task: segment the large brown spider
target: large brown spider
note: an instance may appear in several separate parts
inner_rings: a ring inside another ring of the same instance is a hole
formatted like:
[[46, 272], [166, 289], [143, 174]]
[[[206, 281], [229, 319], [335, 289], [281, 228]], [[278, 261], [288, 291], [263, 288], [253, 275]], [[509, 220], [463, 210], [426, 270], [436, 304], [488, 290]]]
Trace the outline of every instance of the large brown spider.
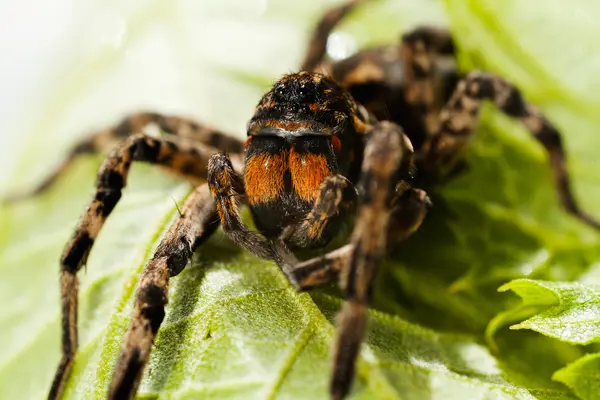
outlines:
[[[78, 272], [84, 264], [101, 228], [120, 198], [132, 162], [139, 161], [161, 165], [200, 186], [188, 197], [177, 219], [142, 272], [138, 287], [133, 318], [126, 334], [110, 386], [109, 399], [131, 398], [136, 392], [155, 337], [166, 313], [168, 279], [182, 272], [197, 247], [221, 224], [233, 242], [260, 257], [275, 261], [293, 285], [301, 291], [337, 279], [347, 300], [340, 313], [334, 351], [330, 394], [333, 399], [344, 398], [351, 388], [356, 360], [366, 328], [367, 308], [374, 277], [387, 245], [406, 238], [420, 226], [430, 203], [425, 191], [457, 171], [465, 147], [475, 128], [481, 103], [487, 99], [509, 116], [520, 120], [547, 150], [562, 204], [571, 215], [600, 230], [600, 225], [579, 209], [571, 193], [560, 136], [556, 128], [507, 81], [491, 74], [477, 71], [462, 76], [446, 62], [454, 57], [454, 44], [448, 31], [424, 26], [403, 35], [400, 44], [364, 50], [347, 59], [333, 63], [324, 60], [326, 41], [332, 29], [360, 0], [352, 0], [325, 13], [312, 38], [300, 72], [284, 76], [262, 97], [249, 124], [246, 143], [188, 119], [154, 113], [134, 113], [112, 128], [96, 134], [74, 147], [66, 161], [34, 191], [38, 193], [51, 185], [77, 155], [100, 151], [117, 138], [122, 141], [100, 167], [95, 195], [65, 249], [61, 261], [62, 329], [62, 356], [48, 398], [60, 397], [77, 349], [77, 320]], [[320, 257], [300, 262], [290, 249], [322, 247], [330, 241], [347, 218], [357, 215], [349, 244]], [[259, 233], [250, 230], [240, 218], [240, 199], [248, 205]], [[171, 136], [151, 137], [137, 132], [152, 122]]]

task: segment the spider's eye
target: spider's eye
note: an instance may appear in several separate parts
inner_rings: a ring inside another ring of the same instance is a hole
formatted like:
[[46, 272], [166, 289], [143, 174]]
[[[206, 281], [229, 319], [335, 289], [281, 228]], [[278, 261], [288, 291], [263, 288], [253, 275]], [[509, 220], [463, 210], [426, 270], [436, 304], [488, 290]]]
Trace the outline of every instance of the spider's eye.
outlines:
[[305, 86], [303, 83], [300, 87], [299, 91], [298, 92], [300, 96], [304, 96], [306, 93]]

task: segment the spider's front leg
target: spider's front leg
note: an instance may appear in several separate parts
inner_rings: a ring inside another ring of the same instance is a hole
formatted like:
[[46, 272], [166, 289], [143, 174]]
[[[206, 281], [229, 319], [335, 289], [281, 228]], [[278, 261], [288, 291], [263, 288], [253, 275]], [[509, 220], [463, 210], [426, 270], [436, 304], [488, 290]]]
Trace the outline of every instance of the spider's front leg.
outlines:
[[[293, 285], [299, 289], [308, 289], [304, 282], [299, 280], [300, 276], [295, 273], [295, 266], [299, 263], [284, 241], [298, 247], [310, 247], [317, 246], [329, 238], [328, 231], [336, 231], [346, 214], [355, 204], [356, 193], [352, 184], [344, 177], [340, 175], [328, 176], [320, 186], [319, 195], [315, 202], [313, 209], [304, 219], [297, 224], [288, 227], [283, 233], [280, 239], [273, 240], [267, 239], [256, 232], [249, 229], [242, 219], [240, 214], [238, 197], [243, 191], [243, 185], [241, 179], [235, 172], [227, 156], [223, 154], [216, 154], [211, 157], [209, 164], [208, 183], [212, 194], [215, 200], [224, 231], [234, 243], [261, 258], [275, 261], [285, 274]], [[309, 282], [315, 279], [311, 276], [307, 276]]]
[[340, 274], [340, 284], [344, 292], [346, 300], [338, 318], [337, 336], [334, 347], [333, 368], [330, 390], [333, 399], [341, 399], [348, 393], [354, 377], [356, 360], [366, 331], [367, 309], [376, 272], [386, 247], [391, 201], [395, 193], [401, 166], [410, 164], [407, 160], [412, 158], [412, 146], [398, 125], [387, 122], [381, 122], [373, 127], [367, 140], [359, 183], [359, 204], [356, 222], [351, 238], [351, 250]]
[[269, 259], [273, 259], [272, 243], [257, 233], [249, 229], [242, 219], [239, 208], [239, 195], [244, 193], [244, 188], [241, 179], [234, 169], [228, 156], [224, 154], [219, 153], [211, 156], [208, 165], [208, 184], [212, 195], [215, 201], [224, 232], [228, 235], [235, 244], [249, 251], [260, 258]]
[[[300, 262], [291, 253], [284, 244], [280, 242], [279, 252], [287, 256], [279, 256], [292, 266], [291, 271], [299, 289], [304, 290], [309, 290], [313, 288], [336, 280], [353, 252], [354, 244], [348, 244], [321, 256]], [[419, 228], [427, 213], [431, 203], [425, 191], [419, 189], [409, 188], [405, 189], [400, 188], [391, 202], [390, 220], [388, 224], [387, 241], [388, 250], [395, 244], [409, 237]]]
[[348, 179], [341, 175], [330, 175], [319, 185], [319, 192], [312, 209], [304, 219], [298, 223], [287, 227], [279, 238], [292, 247], [297, 248], [311, 248], [320, 247], [327, 243], [330, 239], [338, 230], [346, 218], [353, 210], [356, 206], [357, 198], [357, 192], [355, 187]]
[[[304, 261], [299, 261], [289, 249], [286, 243], [290, 243], [304, 247], [310, 247], [310, 243], [318, 243], [324, 236], [325, 227], [338, 228], [337, 220], [346, 218], [355, 209], [357, 201], [356, 190], [345, 178], [338, 176], [330, 176], [321, 186], [320, 194], [312, 210], [300, 224], [288, 227], [274, 248], [277, 255], [276, 259], [283, 260], [285, 269], [289, 270], [292, 277], [291, 281], [301, 290], [309, 290], [313, 288], [336, 280], [347, 261], [353, 250], [354, 246], [349, 244], [321, 256]], [[408, 237], [419, 228], [431, 204], [427, 194], [422, 190], [407, 187], [399, 184], [391, 203], [390, 220], [387, 235], [388, 248]], [[341, 183], [335, 186], [335, 182]]]
[[[234, 171], [226, 155], [214, 154], [209, 163], [209, 185], [216, 202], [223, 229], [233, 242], [259, 257], [275, 261], [293, 285], [300, 290], [306, 290], [335, 279], [339, 273], [338, 262], [344, 250], [335, 252], [328, 258], [331, 262], [313, 262], [306, 266], [298, 261], [294, 254], [289, 249], [288, 244], [294, 247], [305, 248], [317, 247], [328, 241], [356, 204], [356, 190], [348, 179], [340, 175], [328, 176], [320, 185], [319, 192], [312, 209], [304, 219], [293, 225], [288, 226], [279, 238], [270, 240], [249, 229], [242, 219], [239, 211], [238, 196], [243, 189], [241, 180]], [[299, 269], [300, 264], [305, 267]]]
[[319, 188], [319, 193], [311, 210], [303, 220], [286, 228], [278, 239], [273, 244], [274, 257], [282, 270], [286, 271], [289, 280], [300, 290], [309, 290], [316, 286], [333, 281], [338, 276], [344, 257], [348, 250], [346, 246], [330, 253], [326, 256], [315, 259], [307, 264], [300, 262], [290, 250], [288, 246], [296, 248], [315, 248], [326, 244], [339, 230], [341, 225], [356, 208], [357, 200], [357, 190], [348, 179], [341, 175], [330, 175], [322, 182]]
[[60, 396], [78, 346], [77, 320], [78, 304], [78, 290], [79, 282], [76, 274], [86, 262], [89, 253], [104, 223], [120, 199], [132, 162], [146, 162], [162, 166], [190, 180], [197, 180], [207, 176], [206, 166], [208, 158], [215, 150], [205, 146], [161, 138], [155, 138], [139, 134], [129, 137], [112, 153], [106, 159], [98, 172], [96, 192], [86, 211], [80, 218], [74, 234], [65, 247], [60, 264], [60, 279], [62, 322], [62, 358], [55, 375], [49, 395], [50, 400]]
[[156, 335], [164, 317], [167, 300], [169, 278], [179, 274], [190, 260], [195, 249], [217, 228], [219, 221], [215, 204], [206, 184], [199, 187], [188, 197], [181, 210], [181, 214], [163, 238], [154, 255], [142, 272], [138, 285], [133, 317], [122, 345], [119, 358], [111, 382], [108, 399], [130, 399], [136, 393]]
[[[327, 282], [339, 275], [341, 284], [347, 299], [340, 315], [335, 347], [331, 389], [332, 398], [341, 399], [348, 393], [354, 376], [355, 363], [366, 328], [367, 306], [373, 282], [379, 262], [385, 250], [388, 233], [394, 232], [394, 238], [403, 239], [415, 230], [421, 222], [426, 212], [428, 201], [423, 191], [411, 189], [402, 185], [397, 185], [399, 176], [407, 174], [412, 164], [413, 147], [398, 125], [382, 121], [370, 130], [368, 136], [359, 184], [359, 204], [358, 215], [350, 244], [321, 257], [299, 263], [286, 246], [285, 241], [302, 245], [318, 242], [329, 224], [336, 225], [335, 217], [344, 212], [353, 201], [354, 188], [345, 178], [334, 175], [326, 178], [320, 187], [320, 193], [311, 211], [302, 222], [287, 228], [279, 240], [268, 240], [247, 228], [240, 216], [236, 192], [242, 184], [225, 155], [219, 154], [212, 156], [209, 165], [209, 183], [225, 231], [234, 242], [260, 257], [275, 260], [294, 285], [301, 289], [308, 289], [318, 284]], [[393, 228], [388, 226], [392, 210], [396, 211], [392, 220], [397, 225]]]
[[538, 142], [542, 144], [549, 155], [550, 163], [561, 202], [566, 211], [590, 226], [600, 230], [600, 222], [580, 209], [572, 192], [569, 176], [566, 167], [566, 158], [560, 133], [544, 115], [533, 105], [527, 102], [515, 86], [501, 77], [481, 71], [473, 71], [460, 81], [454, 93], [440, 114], [439, 129], [426, 146], [427, 152], [425, 156], [425, 173], [429, 179], [437, 177], [450, 169], [465, 149], [468, 140], [474, 132], [481, 104], [486, 100], [490, 101], [505, 114], [522, 122]]

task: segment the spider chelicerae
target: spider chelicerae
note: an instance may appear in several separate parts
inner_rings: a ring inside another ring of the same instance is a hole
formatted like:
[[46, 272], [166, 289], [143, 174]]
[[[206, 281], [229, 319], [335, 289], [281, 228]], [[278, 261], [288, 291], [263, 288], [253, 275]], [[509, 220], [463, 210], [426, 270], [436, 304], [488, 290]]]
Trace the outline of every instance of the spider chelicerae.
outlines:
[[[132, 320], [125, 337], [109, 390], [109, 399], [129, 398], [135, 395], [155, 337], [165, 315], [169, 278], [182, 272], [197, 247], [220, 225], [233, 242], [260, 257], [274, 261], [299, 291], [337, 280], [346, 298], [338, 320], [338, 334], [334, 345], [330, 397], [343, 398], [351, 388], [355, 363], [366, 328], [368, 303], [377, 269], [386, 248], [414, 233], [425, 217], [430, 203], [425, 191], [461, 170], [461, 156], [474, 130], [481, 103], [489, 100], [510, 117], [520, 120], [547, 151], [561, 202], [569, 213], [597, 229], [600, 224], [579, 209], [570, 189], [560, 135], [550, 122], [505, 79], [478, 70], [461, 76], [452, 64], [455, 49], [450, 33], [440, 28], [420, 27], [403, 35], [400, 44], [364, 50], [345, 60], [332, 62], [325, 59], [326, 40], [336, 24], [362, 0], [354, 0], [332, 9], [323, 16], [311, 40], [299, 73], [285, 75], [260, 100], [248, 127], [246, 142], [185, 118], [145, 112], [131, 115], [113, 128], [99, 132], [75, 146], [63, 164], [34, 191], [38, 193], [50, 186], [79, 154], [101, 151], [117, 139], [121, 141], [99, 169], [95, 196], [77, 226], [61, 258], [62, 356], [48, 398], [60, 398], [77, 349], [77, 318], [78, 272], [84, 264], [101, 228], [120, 198], [132, 161], [150, 162], [168, 169], [198, 185], [185, 202], [178, 217], [143, 270], [139, 283]], [[329, 242], [345, 221], [355, 216], [354, 228], [348, 244], [319, 257], [300, 262], [292, 250], [321, 247]], [[258, 233], [249, 229], [239, 215], [242, 202], [250, 208]], [[155, 138], [138, 133], [151, 122], [168, 135]]]

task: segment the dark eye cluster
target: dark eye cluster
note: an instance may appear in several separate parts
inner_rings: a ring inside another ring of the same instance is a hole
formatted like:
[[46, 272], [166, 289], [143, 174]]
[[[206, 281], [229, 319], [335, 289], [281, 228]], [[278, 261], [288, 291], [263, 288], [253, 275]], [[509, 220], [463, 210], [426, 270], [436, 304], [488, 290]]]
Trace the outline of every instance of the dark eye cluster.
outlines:
[[310, 114], [311, 110], [309, 106], [317, 101], [317, 93], [318, 89], [316, 84], [311, 80], [290, 79], [280, 83], [274, 88], [271, 98], [275, 104], [273, 110], [283, 113], [291, 113], [295, 114], [302, 113]]
[[311, 112], [310, 107], [306, 104], [302, 104], [293, 102], [285, 103], [278, 102], [273, 106], [273, 110], [281, 114], [287, 114], [296, 115], [301, 113], [308, 114]]

